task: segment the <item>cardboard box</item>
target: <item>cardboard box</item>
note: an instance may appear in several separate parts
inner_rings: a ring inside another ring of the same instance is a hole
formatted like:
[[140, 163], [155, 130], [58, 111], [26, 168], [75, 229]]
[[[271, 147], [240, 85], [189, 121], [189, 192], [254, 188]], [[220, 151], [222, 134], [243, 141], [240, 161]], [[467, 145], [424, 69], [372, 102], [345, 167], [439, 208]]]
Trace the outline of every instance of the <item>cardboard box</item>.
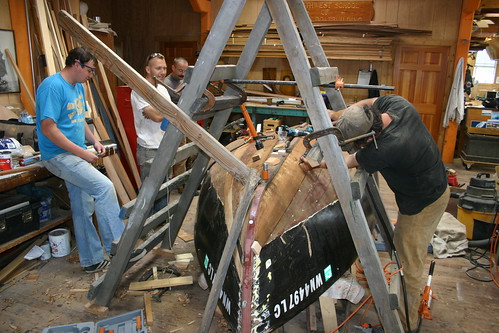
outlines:
[[499, 136], [499, 128], [491, 126], [494, 122], [492, 115], [499, 111], [494, 111], [489, 109], [479, 108], [472, 108], [467, 108], [466, 121], [467, 132], [474, 134], [495, 135]]

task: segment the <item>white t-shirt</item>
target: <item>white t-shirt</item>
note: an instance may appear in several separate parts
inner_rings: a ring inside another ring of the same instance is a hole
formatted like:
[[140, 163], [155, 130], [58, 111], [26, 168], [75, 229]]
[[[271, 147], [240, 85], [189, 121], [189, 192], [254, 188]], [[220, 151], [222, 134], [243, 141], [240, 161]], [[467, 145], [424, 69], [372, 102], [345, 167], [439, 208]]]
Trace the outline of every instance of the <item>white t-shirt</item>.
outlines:
[[[143, 116], [143, 109], [151, 104], [141, 97], [138, 93], [132, 90], [131, 97], [131, 101], [134, 117], [134, 122], [137, 135], [137, 143], [141, 146], [147, 148], [153, 148], [157, 150], [165, 132], [160, 129], [161, 122], [154, 122], [153, 120], [147, 119]], [[169, 94], [166, 88], [159, 84], [156, 89], [166, 98], [171, 101]]]

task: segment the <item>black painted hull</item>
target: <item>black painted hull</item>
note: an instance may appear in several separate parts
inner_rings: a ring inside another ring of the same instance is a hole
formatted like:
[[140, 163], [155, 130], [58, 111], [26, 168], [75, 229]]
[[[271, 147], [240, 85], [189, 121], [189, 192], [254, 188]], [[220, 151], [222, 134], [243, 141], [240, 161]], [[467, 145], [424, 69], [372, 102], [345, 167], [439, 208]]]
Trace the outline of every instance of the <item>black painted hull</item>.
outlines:
[[[286, 231], [263, 246], [259, 255], [253, 258], [251, 289], [251, 332], [268, 332], [281, 326], [311, 304], [339, 278], [347, 271], [357, 257], [356, 251], [338, 201], [335, 201]], [[197, 221], [195, 227], [195, 244], [198, 258], [210, 286], [214, 278], [228, 234], [223, 205], [209, 175], [204, 182], [199, 199]], [[219, 301], [219, 306], [232, 329], [236, 331], [241, 331], [242, 295], [243, 285], [233, 258], [227, 273]], [[366, 197], [361, 200], [369, 225], [374, 226], [375, 219], [370, 200]]]

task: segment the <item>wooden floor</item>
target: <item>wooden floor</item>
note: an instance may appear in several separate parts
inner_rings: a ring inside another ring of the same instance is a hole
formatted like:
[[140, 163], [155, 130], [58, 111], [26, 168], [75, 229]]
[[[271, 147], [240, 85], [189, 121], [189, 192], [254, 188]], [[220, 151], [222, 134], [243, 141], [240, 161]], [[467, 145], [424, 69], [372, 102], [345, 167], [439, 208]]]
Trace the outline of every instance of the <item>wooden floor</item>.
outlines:
[[[154, 266], [165, 267], [168, 263], [167, 259], [149, 253], [126, 274], [104, 318], [85, 311], [86, 295], [84, 291], [95, 278], [94, 274], [85, 274], [75, 260], [75, 254], [62, 258], [52, 258], [44, 264], [31, 271], [25, 272], [0, 289], [0, 332], [41, 332], [44, 328], [75, 323], [96, 322], [105, 318], [144, 308], [143, 293], [127, 293], [129, 283], [138, 280], [147, 268]], [[433, 319], [424, 321], [420, 332], [473, 332], [480, 333], [499, 332], [499, 290], [493, 283], [474, 280], [466, 275], [466, 271], [473, 266], [465, 257], [437, 260], [432, 286], [437, 298], [431, 303]], [[163, 295], [160, 303], [152, 301], [153, 323], [150, 327], [150, 332], [197, 332], [209, 292], [198, 287], [199, 265], [195, 259], [182, 274], [194, 276], [194, 286], [174, 287]], [[484, 168], [474, 165], [470, 171], [464, 170], [459, 160], [447, 166], [457, 170], [459, 183], [468, 184], [470, 178], [480, 172], [495, 173], [493, 168]], [[384, 182], [380, 181], [380, 187], [386, 208], [390, 218], [395, 220], [397, 215], [393, 195]], [[282, 328], [280, 332], [306, 332], [305, 313], [302, 313]], [[194, 244], [177, 239], [174, 249], [174, 253], [195, 253]], [[228, 332], [225, 322], [219, 313], [215, 315], [210, 332]], [[195, 209], [191, 209], [182, 230], [192, 234]], [[339, 332], [361, 332], [353, 327], [358, 324], [362, 311]], [[480, 268], [468, 273], [480, 279], [489, 279], [488, 273]], [[372, 325], [379, 323], [376, 313], [371, 308], [365, 318]], [[455, 203], [450, 200], [449, 212], [455, 211]], [[317, 332], [323, 332], [322, 324], [319, 319]], [[386, 253], [379, 253], [383, 261], [387, 261]], [[356, 308], [352, 305], [348, 305], [348, 312]], [[317, 318], [321, 318], [317, 302]], [[342, 310], [339, 306], [338, 313], [342, 317]], [[428, 264], [432, 257], [428, 254]], [[195, 208], [196, 198], [192, 204]]]

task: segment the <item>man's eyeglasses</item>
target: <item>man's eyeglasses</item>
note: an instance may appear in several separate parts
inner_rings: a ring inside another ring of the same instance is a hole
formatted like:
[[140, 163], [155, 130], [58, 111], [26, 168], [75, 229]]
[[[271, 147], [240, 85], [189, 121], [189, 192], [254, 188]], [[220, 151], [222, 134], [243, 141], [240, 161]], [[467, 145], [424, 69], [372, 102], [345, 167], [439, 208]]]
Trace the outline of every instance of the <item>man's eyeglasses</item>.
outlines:
[[163, 55], [160, 53], [152, 53], [152, 54], [148, 56], [146, 63], [148, 64], [150, 60], [155, 59], [153, 58], [157, 58], [164, 59], [164, 55]]
[[87, 68], [87, 71], [92, 74], [95, 74], [95, 68], [82, 63], [83, 62], [77, 61], [81, 66]]

